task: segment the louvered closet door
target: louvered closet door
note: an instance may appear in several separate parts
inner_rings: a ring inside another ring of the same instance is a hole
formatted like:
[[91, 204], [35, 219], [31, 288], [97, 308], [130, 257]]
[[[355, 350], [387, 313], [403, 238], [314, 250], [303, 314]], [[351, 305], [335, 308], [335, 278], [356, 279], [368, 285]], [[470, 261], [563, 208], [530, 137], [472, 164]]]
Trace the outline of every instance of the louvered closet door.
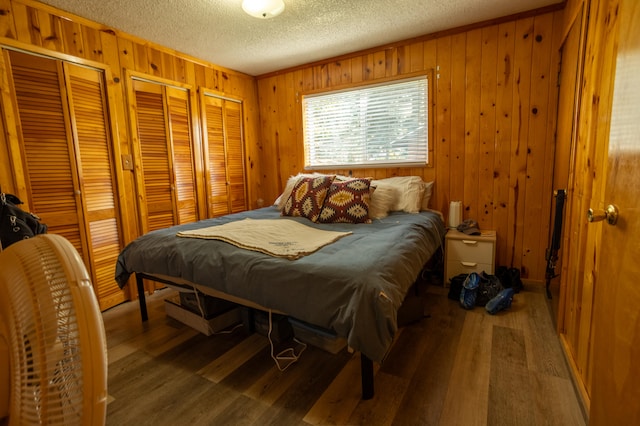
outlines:
[[22, 150], [26, 174], [25, 179], [33, 209], [49, 227], [49, 232], [62, 235], [71, 241], [82, 257], [90, 273], [101, 309], [106, 309], [124, 301], [124, 295], [113, 279], [113, 267], [121, 247], [121, 243], [111, 144], [103, 73], [98, 70], [82, 67], [52, 59], [11, 51], [9, 53], [23, 143]]
[[203, 91], [201, 98], [204, 132], [204, 140], [206, 159], [205, 169], [207, 174], [208, 216], [213, 217], [246, 210], [246, 185], [245, 178], [243, 137], [242, 132], [242, 106], [240, 102], [230, 101]]
[[193, 147], [189, 116], [188, 94], [185, 90], [170, 88], [164, 85], [134, 79], [133, 84], [138, 145], [143, 185], [137, 189], [143, 194], [145, 202], [140, 205], [142, 219], [143, 231], [147, 232], [197, 220], [194, 170], [192, 152]]
[[65, 64], [72, 122], [79, 159], [79, 172], [83, 201], [85, 222], [88, 227], [88, 237], [91, 249], [89, 252], [92, 265], [92, 273], [101, 309], [105, 309], [125, 301], [124, 295], [115, 282], [113, 276], [118, 255], [122, 247], [116, 191], [115, 174], [111, 141], [109, 130], [103, 73], [96, 70], [69, 64]]
[[242, 127], [242, 104], [231, 101], [225, 101], [225, 125], [227, 160], [227, 165], [229, 184], [230, 212], [234, 213], [246, 210], [246, 189], [244, 159], [244, 145]]
[[175, 174], [175, 182], [179, 223], [185, 223], [197, 221], [196, 194], [194, 172], [194, 161], [193, 157], [188, 92], [171, 87], [166, 87], [168, 103], [170, 134], [171, 146], [173, 150], [173, 163]]
[[206, 168], [207, 176], [208, 208], [209, 217], [214, 217], [228, 214], [229, 210], [229, 203], [227, 191], [227, 179], [224, 138], [223, 100], [221, 99], [208, 96], [203, 96], [203, 113], [205, 116], [203, 122], [205, 129], [205, 148], [207, 152], [207, 164]]
[[22, 148], [26, 174], [25, 178], [31, 202], [31, 208], [48, 226], [48, 232], [62, 235], [72, 243], [86, 263], [90, 264], [84, 225], [80, 225], [83, 220], [77, 170], [68, 109], [65, 100], [62, 62], [14, 51], [8, 51], [20, 122], [23, 144]]
[[138, 138], [143, 177], [143, 187], [138, 189], [144, 192], [145, 203], [141, 208], [143, 227], [145, 232], [172, 226], [177, 223], [177, 214], [173, 196], [173, 182], [168, 143], [168, 127], [166, 123], [164, 101], [162, 86], [140, 81], [134, 81]]

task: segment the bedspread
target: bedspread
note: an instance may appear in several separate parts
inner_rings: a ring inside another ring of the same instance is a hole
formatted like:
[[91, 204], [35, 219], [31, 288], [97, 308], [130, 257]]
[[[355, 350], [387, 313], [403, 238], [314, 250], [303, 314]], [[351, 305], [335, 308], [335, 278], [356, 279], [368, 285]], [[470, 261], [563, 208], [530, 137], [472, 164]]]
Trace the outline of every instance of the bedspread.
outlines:
[[353, 233], [296, 260], [289, 260], [239, 248], [223, 241], [177, 237], [177, 232], [202, 228], [244, 219], [275, 219], [281, 216], [275, 206], [259, 209], [154, 231], [140, 237], [125, 247], [119, 256], [116, 267], [116, 280], [121, 288], [127, 283], [130, 275], [136, 272], [176, 277], [257, 303], [267, 308], [284, 312], [293, 317], [326, 329], [334, 330], [338, 336], [345, 337], [350, 347], [361, 352], [374, 361], [382, 361], [391, 345], [397, 326], [397, 312], [406, 294], [427, 261], [441, 247], [445, 231], [444, 224], [436, 212], [423, 212], [415, 214], [395, 212], [370, 224], [317, 224], [303, 218], [287, 218], [318, 229]]
[[216, 239], [230, 243], [238, 247], [293, 260], [312, 253], [324, 246], [352, 233], [316, 229], [296, 221], [281, 218], [273, 219], [245, 219], [220, 225], [216, 225], [205, 228], [178, 232], [178, 236], [188, 238]]

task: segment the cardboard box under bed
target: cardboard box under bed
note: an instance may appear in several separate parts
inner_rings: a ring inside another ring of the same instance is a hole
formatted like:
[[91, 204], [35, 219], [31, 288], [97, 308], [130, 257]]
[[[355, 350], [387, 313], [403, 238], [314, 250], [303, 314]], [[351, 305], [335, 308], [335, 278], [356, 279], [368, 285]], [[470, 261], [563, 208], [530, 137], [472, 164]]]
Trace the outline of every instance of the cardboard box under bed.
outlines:
[[220, 312], [214, 316], [206, 317], [199, 313], [194, 312], [180, 303], [180, 297], [174, 297], [165, 299], [165, 311], [168, 316], [177, 320], [208, 336], [220, 332], [241, 322], [241, 312], [239, 306]]
[[[200, 293], [186, 292], [180, 292], [178, 296], [165, 299], [165, 311], [167, 315], [183, 323], [208, 336], [218, 333], [242, 322], [248, 332], [255, 331], [264, 336], [268, 335], [269, 313], [259, 310], [242, 306], [225, 300]], [[335, 333], [292, 318], [277, 314], [272, 314], [272, 337], [278, 342], [293, 337], [303, 342], [335, 354], [339, 352], [346, 347], [346, 339], [338, 337]]]

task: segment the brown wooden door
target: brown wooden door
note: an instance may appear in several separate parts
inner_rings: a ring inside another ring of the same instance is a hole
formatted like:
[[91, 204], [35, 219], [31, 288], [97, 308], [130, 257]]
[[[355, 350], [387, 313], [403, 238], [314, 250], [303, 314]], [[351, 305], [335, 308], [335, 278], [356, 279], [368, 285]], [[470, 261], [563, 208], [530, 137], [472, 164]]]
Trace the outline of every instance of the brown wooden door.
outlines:
[[87, 251], [93, 282], [102, 311], [125, 301], [125, 296], [114, 280], [114, 265], [123, 246], [122, 241], [112, 140], [110, 134], [103, 73], [86, 67], [65, 63], [65, 74], [76, 157], [82, 206], [83, 226], [86, 230], [88, 247]]
[[22, 158], [25, 168], [25, 182], [31, 210], [41, 217], [42, 221], [48, 225], [49, 232], [64, 236], [71, 242], [84, 260], [88, 263], [87, 240], [84, 227], [79, 224], [84, 221], [81, 203], [77, 164], [66, 98], [62, 62], [43, 57], [15, 51], [5, 51], [9, 59], [20, 127]]
[[242, 103], [237, 101], [225, 99], [203, 90], [201, 94], [201, 104], [204, 140], [206, 181], [209, 218], [247, 210], [247, 205], [244, 154], [244, 145], [242, 121]]
[[198, 220], [196, 196], [196, 188], [190, 115], [188, 93], [184, 90], [171, 87], [166, 87], [168, 118], [174, 174], [176, 199], [178, 216], [178, 223], [186, 223]]
[[615, 204], [619, 210], [618, 223], [613, 227], [603, 221], [588, 226], [602, 226], [602, 235], [597, 253], [599, 257], [594, 314], [594, 353], [590, 425], [640, 425], [640, 209], [640, 85], [637, 74], [640, 67], [640, 4], [635, 0], [622, 0], [620, 6], [620, 27], [606, 172], [606, 184], [604, 195], [593, 208], [603, 209], [609, 204]]
[[131, 105], [135, 121], [132, 125], [137, 136], [136, 157], [139, 172], [137, 176], [138, 185], [140, 220], [143, 233], [179, 224], [198, 220], [196, 204], [196, 184], [194, 170], [193, 147], [188, 94], [186, 90], [171, 87], [158, 83], [133, 79], [132, 87]]
[[562, 344], [575, 377], [577, 387], [586, 406], [589, 407], [592, 395], [594, 339], [594, 313], [600, 253], [601, 225], [589, 225], [586, 219], [587, 209], [598, 206], [598, 201], [603, 199], [610, 114], [616, 49], [617, 9], [618, 0], [595, 0], [585, 3], [583, 13], [583, 32], [584, 56], [583, 67], [578, 74], [582, 76], [577, 86], [579, 93], [579, 103], [576, 107], [577, 127], [571, 149], [571, 161], [566, 209], [563, 223], [562, 270], [559, 307], [558, 328]]
[[246, 210], [246, 189], [244, 159], [244, 144], [242, 126], [242, 104], [237, 102], [225, 101], [225, 122], [227, 161], [227, 171], [229, 182], [229, 197], [230, 213], [236, 213]]
[[120, 217], [117, 201], [114, 162], [109, 124], [104, 73], [99, 70], [45, 57], [14, 51], [4, 51], [5, 58], [10, 67], [17, 111], [20, 146], [11, 147], [20, 152], [21, 162], [24, 166], [24, 176], [16, 176], [18, 180], [24, 179], [25, 195], [33, 212], [39, 215], [48, 228], [48, 232], [61, 235], [68, 239], [79, 252], [90, 274], [101, 309], [106, 309], [124, 301], [125, 297], [113, 279], [113, 267], [121, 247]]

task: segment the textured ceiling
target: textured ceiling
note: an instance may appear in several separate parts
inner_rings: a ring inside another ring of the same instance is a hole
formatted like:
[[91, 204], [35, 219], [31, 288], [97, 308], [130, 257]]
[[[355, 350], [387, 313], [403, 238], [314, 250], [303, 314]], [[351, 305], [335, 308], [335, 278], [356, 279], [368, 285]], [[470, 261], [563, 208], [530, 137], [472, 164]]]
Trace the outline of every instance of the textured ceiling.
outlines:
[[262, 20], [246, 15], [241, 8], [242, 0], [42, 0], [42, 2], [102, 24], [221, 66], [253, 75], [257, 75], [439, 31], [534, 9], [561, 2], [561, 0], [284, 0], [286, 7], [282, 14], [272, 19]]

